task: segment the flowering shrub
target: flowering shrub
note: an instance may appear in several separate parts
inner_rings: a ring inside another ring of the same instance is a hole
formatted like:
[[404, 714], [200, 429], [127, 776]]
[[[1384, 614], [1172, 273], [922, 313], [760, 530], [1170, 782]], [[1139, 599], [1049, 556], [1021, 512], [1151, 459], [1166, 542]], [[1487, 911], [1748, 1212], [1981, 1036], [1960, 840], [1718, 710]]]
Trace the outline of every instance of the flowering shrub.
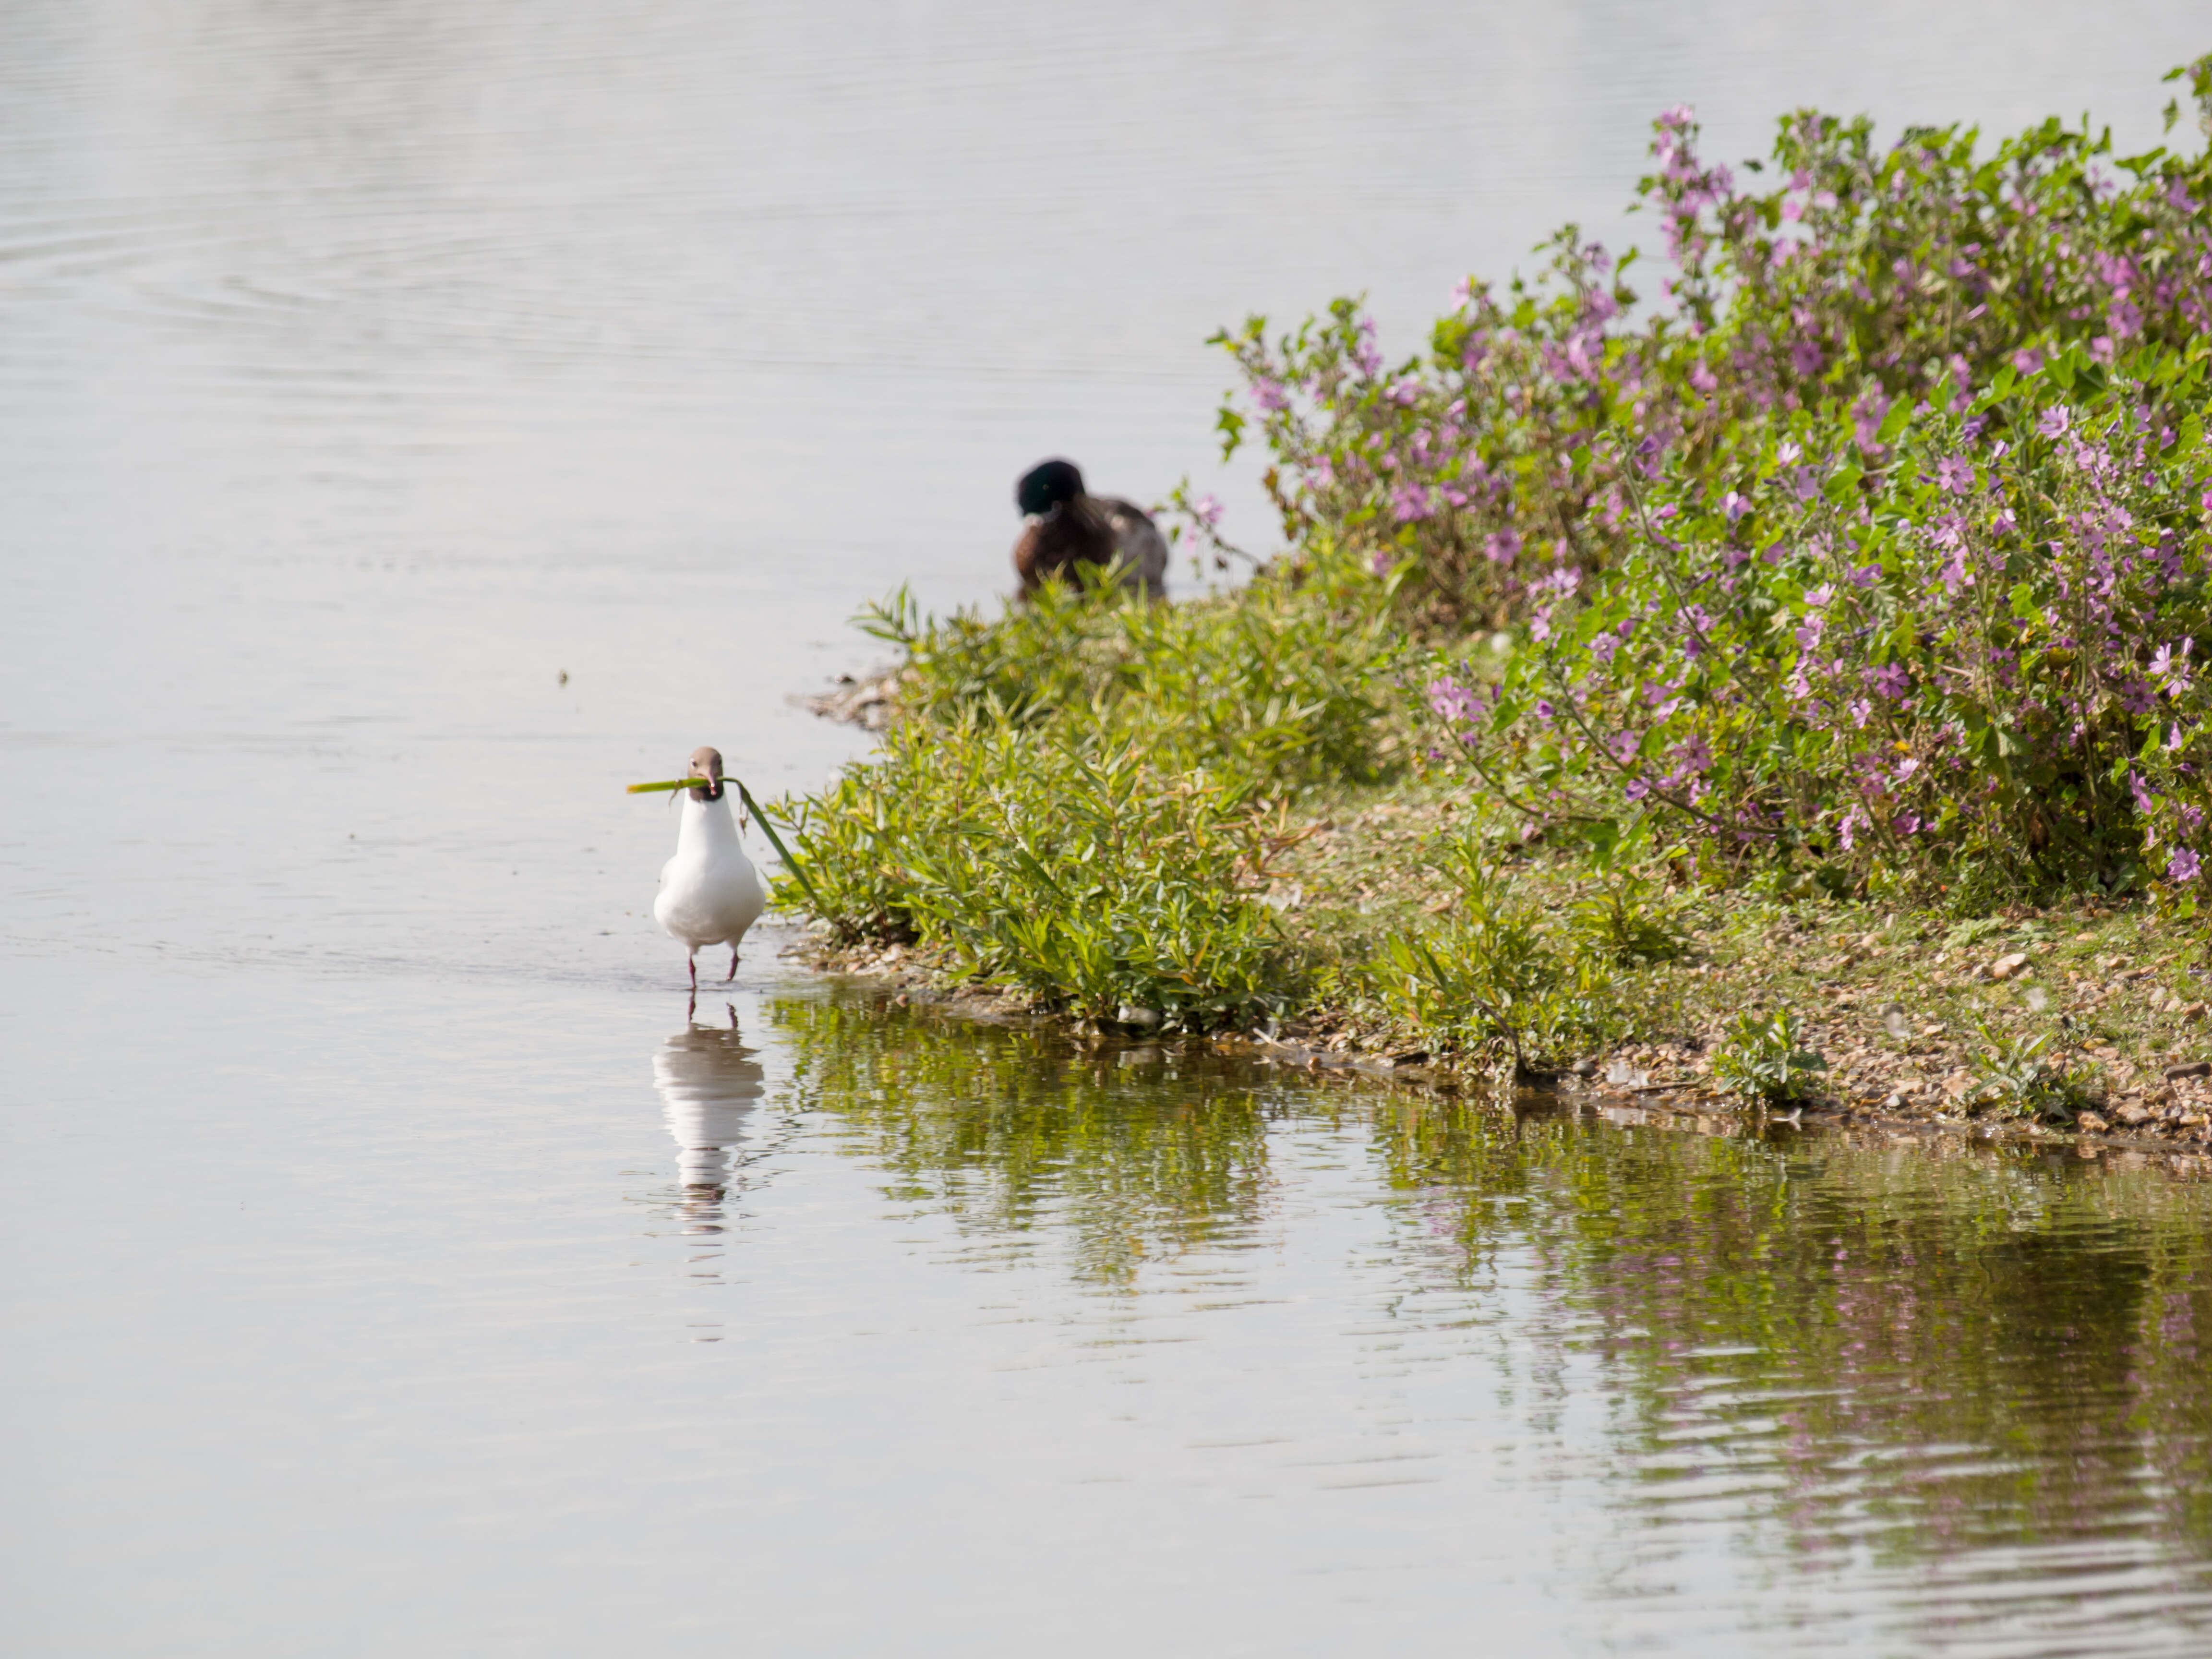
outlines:
[[[1727, 470], [1749, 426], [1810, 408], [1847, 407], [1851, 442], [1865, 452], [1899, 399], [1951, 404], [2008, 364], [2024, 373], [2073, 343], [2105, 364], [2142, 343], [2179, 346], [2212, 326], [2212, 154], [2111, 157], [2109, 141], [2048, 121], [1978, 159], [1973, 131], [1916, 129], [1878, 155], [1869, 125], [1802, 111], [1782, 119], [1771, 160], [1777, 189], [1742, 191], [1730, 170], [1698, 159], [1695, 122], [1680, 108], [1661, 116], [1642, 204], [1660, 216], [1674, 270], [1659, 283], [1672, 308], [1637, 314], [1638, 297], [1604, 251], [1568, 225], [1546, 246], [1547, 277], [1496, 289], [1470, 278], [1434, 330], [1427, 357], [1387, 365], [1371, 323], [1349, 299], [1271, 342], [1264, 317], [1218, 337], [1243, 370], [1249, 414], [1232, 397], [1218, 416], [1226, 453], [1257, 428], [1273, 456], [1267, 483], [1294, 543], [1324, 538], [1386, 572], [1404, 562], [1419, 579], [1406, 589], [1455, 615], [1502, 621], [1519, 609], [1532, 584], [1608, 566], [1634, 534], [1633, 490], [1671, 465], [1711, 481]], [[2212, 54], [2186, 70], [2198, 109], [2212, 123]], [[1210, 501], [1192, 505], [1193, 527], [1212, 539], [1218, 512]]]
[[[1428, 702], [1486, 789], [1536, 819], [1654, 812], [1697, 831], [1708, 857], [1809, 856], [1848, 884], [1909, 880], [2195, 879], [2206, 848], [2206, 559], [2212, 472], [2201, 418], [2212, 294], [2212, 153], [2112, 156], [2108, 141], [2048, 122], [1981, 154], [1970, 130], [1916, 130], [1878, 152], [1869, 125], [1802, 111], [1781, 121], [1765, 192], [1698, 156], [1696, 124], [1680, 109], [1661, 117], [1642, 198], [1660, 217], [1672, 266], [1652, 310], [1571, 226], [1547, 245], [1547, 276], [1498, 292], [1470, 282], [1420, 359], [1388, 367], [1355, 303], [1271, 341], [1263, 319], [1223, 339], [1244, 372], [1252, 410], [1223, 410], [1228, 449], [1256, 428], [1274, 454], [1268, 486], [1309, 561], [1363, 564], [1388, 580], [1407, 623], [1443, 640], [1512, 624], [1509, 649], [1451, 647], [1427, 686]], [[2212, 55], [2183, 71], [2212, 131]]]
[[2212, 731], [2198, 641], [2212, 641], [2204, 497], [2212, 467], [2199, 415], [2208, 358], [2201, 343], [2179, 353], [2146, 349], [2107, 372], [2076, 345], [2027, 377], [2007, 368], [1960, 414], [1899, 404], [1883, 422], [1874, 456], [1859, 453], [1844, 410], [1778, 422], [1719, 491], [1674, 473], [1652, 489], [1648, 531], [1586, 594], [1560, 580], [1534, 599], [1528, 647], [1488, 668], [1449, 665], [1429, 685], [1431, 702], [1480, 769], [1534, 814], [1653, 808], [1702, 827], [1722, 852], [1802, 851], [1857, 880], [1944, 866], [2017, 882], [2043, 876], [2123, 882], [2146, 851], [2159, 874], [2192, 880], [2203, 848]]

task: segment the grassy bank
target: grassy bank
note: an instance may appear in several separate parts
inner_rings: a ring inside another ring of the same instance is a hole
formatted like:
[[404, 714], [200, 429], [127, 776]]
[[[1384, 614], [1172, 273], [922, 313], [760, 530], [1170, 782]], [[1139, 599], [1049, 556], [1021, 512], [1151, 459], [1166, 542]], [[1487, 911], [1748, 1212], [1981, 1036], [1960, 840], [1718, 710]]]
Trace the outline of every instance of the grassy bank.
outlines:
[[[2212, 640], [2212, 458], [2203, 422], [2212, 307], [2212, 166], [2200, 152], [2116, 158], [2096, 136], [2050, 124], [1990, 148], [1969, 133], [1920, 131], [1878, 151], [1867, 128], [1801, 111], [1783, 120], [1763, 194], [1698, 160], [1686, 114], [1662, 118], [1644, 191], [1670, 243], [1665, 305], [1644, 307], [1603, 252], [1563, 232], [1547, 280], [1498, 293], [1472, 281], [1420, 356], [1388, 365], [1354, 303], [1274, 337], [1262, 319], [1224, 338], [1248, 382], [1222, 416], [1227, 443], [1264, 442], [1290, 548], [1235, 592], [1165, 606], [1063, 589], [1000, 616], [924, 619], [895, 601], [867, 623], [901, 652], [879, 753], [788, 811], [812, 877], [817, 938], [829, 957], [999, 989], [1074, 1020], [1136, 1032], [1269, 1036], [1449, 1073], [1504, 1063], [1749, 1102], [2200, 1138], [2203, 1084], [2165, 1076], [2201, 1046], [2201, 855], [2212, 857], [2212, 690], [2196, 672]], [[1188, 501], [1187, 535], [1224, 552], [1210, 504]], [[2198, 108], [2212, 120], [2211, 58], [2190, 71]]]

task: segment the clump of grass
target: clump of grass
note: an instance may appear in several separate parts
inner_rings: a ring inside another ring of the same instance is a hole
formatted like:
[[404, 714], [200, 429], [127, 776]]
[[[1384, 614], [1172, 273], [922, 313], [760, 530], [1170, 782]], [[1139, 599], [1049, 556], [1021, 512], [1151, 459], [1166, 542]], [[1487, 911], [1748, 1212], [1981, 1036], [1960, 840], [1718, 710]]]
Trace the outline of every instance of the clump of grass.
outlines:
[[1593, 949], [1590, 935], [1571, 927], [1561, 937], [1545, 927], [1543, 913], [1474, 848], [1462, 841], [1445, 860], [1459, 890], [1453, 916], [1430, 930], [1395, 932], [1382, 942], [1369, 969], [1383, 1007], [1408, 1031], [1442, 1051], [1504, 1051], [1523, 1066], [1543, 1066], [1602, 1045], [1619, 1031], [1620, 1018], [1606, 948]]
[[1689, 943], [1673, 904], [1668, 902], [1662, 888], [1648, 876], [1625, 872], [1609, 878], [1593, 893], [1572, 903], [1569, 912], [1574, 929], [1587, 947], [1618, 966], [1628, 967], [1678, 960], [1688, 953]]
[[1276, 917], [1251, 891], [1267, 852], [1267, 833], [1244, 787], [1201, 770], [1164, 772], [1136, 741], [1091, 742], [1096, 732], [1042, 733], [969, 720], [942, 729], [909, 723], [893, 729], [882, 756], [797, 808], [822, 896], [817, 911], [848, 937], [898, 937], [938, 949], [962, 975], [1028, 992], [1046, 1004], [1086, 1018], [1199, 1030], [1248, 1021], [1279, 1006], [1283, 972]]
[[2093, 1103], [2088, 1084], [2064, 1055], [2053, 1052], [2051, 1033], [2011, 1033], [1984, 1018], [1976, 1022], [1980, 1041], [1970, 1063], [1976, 1080], [1967, 1099], [1991, 1114], [2069, 1124]]
[[1677, 960], [1688, 954], [1688, 939], [1680, 922], [1680, 905], [1667, 895], [1664, 882], [1652, 874], [1653, 865], [1681, 856], [1682, 848], [1654, 849], [1654, 820], [1647, 814], [1633, 813], [1622, 819], [1601, 818], [1577, 825], [1577, 859], [1596, 882], [1566, 908], [1570, 925], [1580, 945], [1615, 966], [1627, 968]]
[[1794, 1010], [1784, 1008], [1765, 1013], [1746, 1012], [1727, 1026], [1723, 1040], [1712, 1059], [1713, 1077], [1731, 1092], [1769, 1106], [1802, 1106], [1814, 1097], [1820, 1079], [1827, 1070], [1824, 1055], [1806, 1047], [1802, 1022]]
[[1134, 741], [1155, 766], [1176, 771], [1199, 766], [1280, 791], [1382, 781], [1402, 762], [1398, 694], [1389, 676], [1407, 643], [1359, 575], [1310, 562], [1264, 573], [1242, 592], [1176, 605], [1135, 603], [1089, 575], [1080, 586], [1054, 582], [995, 620], [964, 610], [946, 619], [924, 619], [903, 592], [862, 613], [862, 629], [904, 649], [908, 661], [900, 691], [902, 716], [932, 726], [1087, 727], [1100, 742]]
[[1098, 585], [1051, 585], [995, 622], [969, 613], [926, 621], [903, 593], [869, 611], [862, 626], [906, 650], [898, 714], [878, 756], [849, 767], [831, 787], [787, 808], [787, 821], [805, 835], [811, 911], [840, 942], [890, 939], [939, 949], [960, 972], [1026, 990], [1049, 1005], [1087, 1017], [1204, 1030], [1279, 1011], [1293, 970], [1275, 915], [1259, 901], [1272, 847], [1267, 811], [1317, 786], [1376, 783], [1402, 764], [1385, 676], [1398, 644], [1382, 611], [1350, 603], [1341, 578], [1306, 565], [1263, 574], [1240, 593], [1174, 606], [1140, 603]]

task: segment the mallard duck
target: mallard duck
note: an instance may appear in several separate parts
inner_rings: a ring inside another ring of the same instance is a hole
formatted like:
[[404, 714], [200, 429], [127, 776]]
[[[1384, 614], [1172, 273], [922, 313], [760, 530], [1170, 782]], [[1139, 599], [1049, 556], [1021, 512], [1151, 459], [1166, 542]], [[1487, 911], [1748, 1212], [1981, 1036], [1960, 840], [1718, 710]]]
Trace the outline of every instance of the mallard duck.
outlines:
[[728, 978], [735, 978], [740, 940], [764, 908], [765, 890], [744, 848], [732, 814], [721, 757], [718, 750], [705, 745], [694, 751], [686, 775], [700, 781], [684, 791], [677, 851], [664, 867], [653, 914], [663, 929], [688, 947], [692, 988], [697, 990], [696, 953], [705, 946], [726, 943], [732, 951]]
[[1166, 595], [1167, 543], [1148, 514], [1127, 500], [1088, 495], [1079, 470], [1072, 462], [1056, 459], [1041, 463], [1021, 477], [1015, 491], [1018, 507], [1028, 521], [1014, 549], [1013, 562], [1024, 593], [1034, 592], [1042, 582], [1081, 563], [1119, 569], [1119, 585], [1154, 599]]

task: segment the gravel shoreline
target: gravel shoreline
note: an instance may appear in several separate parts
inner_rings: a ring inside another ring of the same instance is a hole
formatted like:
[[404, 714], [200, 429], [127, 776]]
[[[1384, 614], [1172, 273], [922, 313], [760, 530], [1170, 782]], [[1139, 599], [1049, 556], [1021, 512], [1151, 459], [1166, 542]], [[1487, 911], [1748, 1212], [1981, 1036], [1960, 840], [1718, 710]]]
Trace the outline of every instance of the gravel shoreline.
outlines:
[[[1972, 1073], [1962, 1066], [1930, 1079], [1946, 1047], [1928, 1042], [1892, 1055], [1851, 1046], [1850, 1030], [1833, 1023], [1808, 1027], [1808, 1037], [1832, 1056], [1832, 1075], [1852, 1079], [1790, 1115], [1765, 1110], [1713, 1087], [1708, 1049], [1692, 1046], [1698, 1039], [1627, 1043], [1568, 1070], [1524, 1078], [1521, 1093], [1559, 1109], [1596, 1112], [1620, 1124], [1711, 1134], [1783, 1129], [1850, 1134], [1903, 1145], [1934, 1141], [2039, 1146], [2087, 1156], [2147, 1158], [2177, 1172], [2212, 1176], [2212, 1065], [2182, 1062], [2191, 1075], [2145, 1079], [2112, 1091], [2069, 1127], [1969, 1112], [1964, 1100]], [[1412, 1050], [1384, 1051], [1339, 1034], [1320, 1035], [1292, 1026], [1276, 1032], [1154, 1038], [1138, 1030], [1091, 1034], [1133, 1048], [1171, 1044], [1314, 1073], [1392, 1084], [1431, 1094], [1457, 1095], [1498, 1090], [1498, 1074]], [[836, 948], [817, 935], [800, 933], [784, 953], [820, 973], [862, 980], [899, 1005], [925, 1007], [962, 1019], [1077, 1027], [1016, 993], [944, 983], [927, 953], [894, 944]]]

